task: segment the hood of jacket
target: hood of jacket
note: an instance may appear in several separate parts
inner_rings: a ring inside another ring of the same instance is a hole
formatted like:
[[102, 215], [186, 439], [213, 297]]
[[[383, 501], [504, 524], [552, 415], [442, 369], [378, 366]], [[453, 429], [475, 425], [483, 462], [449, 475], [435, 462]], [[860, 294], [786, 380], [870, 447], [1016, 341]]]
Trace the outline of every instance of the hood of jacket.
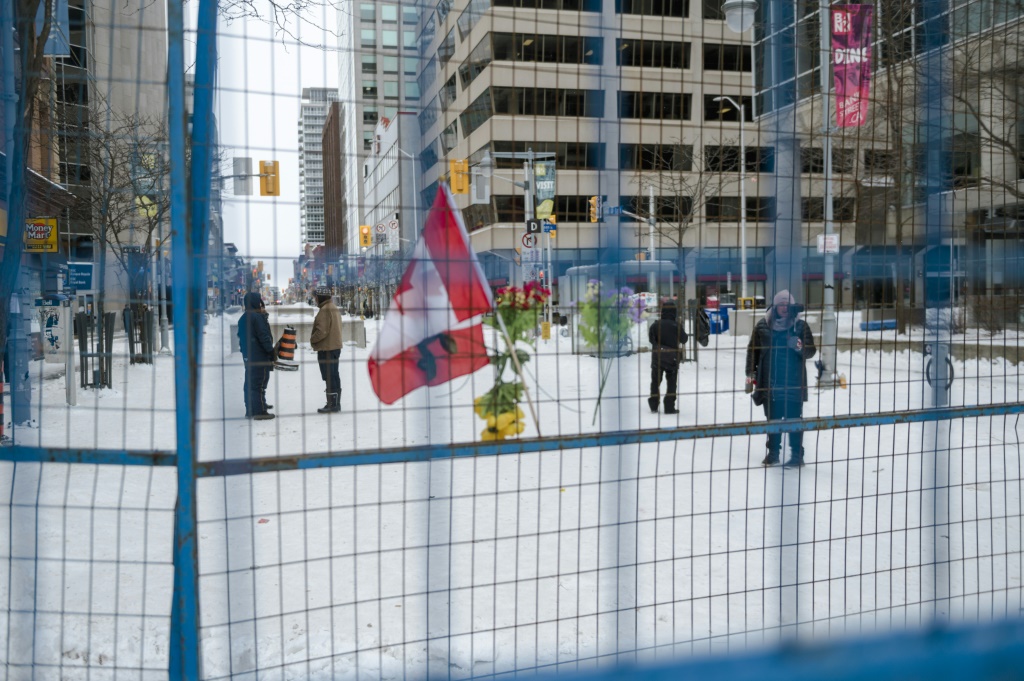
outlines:
[[675, 304], [670, 301], [663, 304], [661, 311], [661, 319], [666, 320], [675, 320], [677, 317], [677, 310]]
[[246, 310], [251, 310], [258, 311], [263, 305], [262, 299], [260, 294], [256, 292], [250, 292], [245, 295], [243, 302]]

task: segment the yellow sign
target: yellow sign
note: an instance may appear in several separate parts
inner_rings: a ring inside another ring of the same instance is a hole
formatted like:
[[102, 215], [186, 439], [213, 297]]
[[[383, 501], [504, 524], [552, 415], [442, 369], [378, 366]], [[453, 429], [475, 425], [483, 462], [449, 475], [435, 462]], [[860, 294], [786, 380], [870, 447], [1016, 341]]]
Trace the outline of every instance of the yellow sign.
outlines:
[[58, 231], [56, 218], [36, 218], [27, 220], [24, 240], [26, 252], [58, 252], [57, 241]]
[[545, 321], [541, 323], [541, 334], [543, 340], [550, 340], [551, 336], [551, 322]]

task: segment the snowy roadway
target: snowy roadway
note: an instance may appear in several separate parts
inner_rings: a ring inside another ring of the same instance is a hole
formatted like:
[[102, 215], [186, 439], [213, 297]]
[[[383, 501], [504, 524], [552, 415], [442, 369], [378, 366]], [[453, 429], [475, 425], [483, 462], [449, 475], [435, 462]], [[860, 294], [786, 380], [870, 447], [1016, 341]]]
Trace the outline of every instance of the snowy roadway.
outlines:
[[[920, 626], [934, 615], [967, 620], [1019, 613], [1022, 605], [1020, 437], [1024, 429], [1013, 417], [811, 433], [804, 439], [809, 465], [800, 470], [762, 469], [763, 436], [408, 464], [238, 476], [200, 481], [203, 659], [206, 678], [418, 678], [428, 673], [459, 678], [557, 664], [586, 666], [637, 649], [641, 658], [756, 646], [785, 637], [836, 636], [871, 630]], [[15, 559], [0, 561], [0, 604], [0, 630], [7, 634], [8, 679], [28, 678], [35, 660], [35, 679], [80, 678], [117, 669], [117, 678], [166, 678], [174, 471], [51, 465], [0, 465], [0, 488], [14, 503], [0, 507]], [[300, 349], [301, 371], [273, 373], [268, 397], [280, 418], [262, 423], [243, 420], [241, 359], [230, 351], [227, 319], [213, 318], [204, 337], [199, 454], [204, 461], [477, 440], [482, 426], [470, 405], [494, 380], [486, 370], [384, 408], [370, 390], [365, 361], [377, 327], [368, 321], [368, 349], [344, 349], [342, 414], [322, 417], [323, 389], [312, 351]], [[598, 360], [571, 355], [567, 338], [539, 344], [538, 357], [528, 365], [545, 435], [763, 420], [741, 388], [744, 339], [721, 335], [681, 370], [680, 416], [650, 415], [640, 397], [647, 390], [648, 355], [619, 359], [593, 426]], [[77, 409], [63, 407], [63, 381], [36, 362], [43, 397], [37, 427], [16, 431], [19, 444], [168, 450], [174, 447], [172, 359], [161, 356], [153, 367], [115, 365], [115, 390], [80, 394]], [[918, 353], [839, 353], [849, 390], [812, 393], [806, 416], [914, 409], [923, 406], [923, 362]], [[957, 363], [952, 404], [987, 404], [1020, 400], [1020, 375], [1015, 365], [1001, 361]], [[940, 493], [929, 490], [934, 461], [939, 463]]]

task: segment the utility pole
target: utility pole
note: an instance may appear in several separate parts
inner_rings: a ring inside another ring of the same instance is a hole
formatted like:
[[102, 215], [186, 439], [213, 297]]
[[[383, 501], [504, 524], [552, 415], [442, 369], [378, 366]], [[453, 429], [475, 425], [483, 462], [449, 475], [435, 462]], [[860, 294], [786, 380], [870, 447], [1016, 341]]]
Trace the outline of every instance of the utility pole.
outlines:
[[[649, 236], [649, 257], [652, 262], [655, 260], [655, 233], [656, 217], [654, 188], [652, 184], [649, 187], [649, 215], [647, 219]], [[649, 279], [648, 283], [649, 291], [657, 296], [657, 274], [653, 269], [649, 274]]]
[[831, 60], [831, 21], [829, 0], [819, 0], [819, 29], [821, 58], [820, 79], [823, 112], [822, 116], [824, 179], [824, 224], [825, 246], [823, 280], [822, 344], [821, 353], [822, 370], [817, 385], [822, 388], [836, 388], [836, 367], [837, 323], [835, 303], [834, 255], [829, 252], [831, 237], [834, 233], [832, 139], [832, 123], [831, 100], [832, 95]]

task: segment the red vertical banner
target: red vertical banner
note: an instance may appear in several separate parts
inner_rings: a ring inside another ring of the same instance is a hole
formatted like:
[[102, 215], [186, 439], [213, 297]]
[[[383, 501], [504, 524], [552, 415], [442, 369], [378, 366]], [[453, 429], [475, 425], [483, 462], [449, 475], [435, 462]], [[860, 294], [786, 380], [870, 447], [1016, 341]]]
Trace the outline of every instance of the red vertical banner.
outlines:
[[836, 119], [838, 127], [856, 127], [864, 124], [867, 116], [870, 90], [871, 66], [871, 25], [874, 6], [862, 4], [835, 5], [831, 11], [832, 62], [836, 97]]

